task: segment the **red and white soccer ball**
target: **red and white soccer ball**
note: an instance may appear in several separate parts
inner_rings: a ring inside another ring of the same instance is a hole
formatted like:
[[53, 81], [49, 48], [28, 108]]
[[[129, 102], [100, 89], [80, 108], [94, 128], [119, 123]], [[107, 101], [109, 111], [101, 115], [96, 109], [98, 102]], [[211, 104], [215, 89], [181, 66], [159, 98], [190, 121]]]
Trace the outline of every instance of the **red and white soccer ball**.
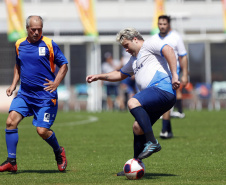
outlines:
[[141, 179], [144, 176], [145, 172], [145, 166], [143, 162], [137, 159], [132, 158], [134, 159], [129, 159], [125, 164], [123, 169], [126, 177], [131, 180]]

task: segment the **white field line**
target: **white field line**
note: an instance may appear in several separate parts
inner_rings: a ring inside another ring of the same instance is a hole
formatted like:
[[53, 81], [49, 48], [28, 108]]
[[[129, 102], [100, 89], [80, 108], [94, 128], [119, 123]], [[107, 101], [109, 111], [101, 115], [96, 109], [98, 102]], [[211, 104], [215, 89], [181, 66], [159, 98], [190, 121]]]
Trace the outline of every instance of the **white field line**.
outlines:
[[80, 125], [87, 124], [98, 121], [98, 118], [93, 116], [88, 116], [88, 118], [84, 120], [69, 122], [57, 123], [53, 124], [55, 128], [56, 127], [63, 127], [67, 125], [68, 126]]
[[[83, 117], [84, 116], [72, 116], [75, 118], [73, 118], [75, 121], [69, 122], [63, 122], [59, 123], [57, 122], [52, 125], [55, 127], [61, 127], [70, 126], [81, 125], [88, 124], [98, 121], [98, 118], [94, 116], [90, 116], [84, 117], [85, 118], [83, 120], [77, 121], [76, 122], [76, 117], [79, 117], [80, 119], [83, 118]], [[31, 126], [33, 126], [31, 122], [31, 125], [23, 125], [23, 123], [20, 123], [18, 126], [19, 130], [21, 128], [31, 128]], [[5, 125], [3, 126], [1, 126], [0, 129], [4, 129], [6, 128]], [[24, 119], [26, 119], [25, 117]]]

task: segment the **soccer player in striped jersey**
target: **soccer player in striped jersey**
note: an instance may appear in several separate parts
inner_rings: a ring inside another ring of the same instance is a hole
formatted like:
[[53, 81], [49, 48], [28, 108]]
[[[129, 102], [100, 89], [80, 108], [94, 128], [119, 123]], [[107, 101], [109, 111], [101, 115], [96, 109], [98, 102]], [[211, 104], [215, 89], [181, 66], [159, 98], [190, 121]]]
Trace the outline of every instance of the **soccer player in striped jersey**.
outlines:
[[[128, 28], [120, 31], [117, 35], [116, 39], [126, 50], [131, 56], [127, 64], [123, 66], [120, 70], [113, 71], [109, 73], [92, 75], [86, 76], [86, 81], [89, 83], [99, 80], [110, 81], [119, 81], [135, 74], [135, 80], [140, 91], [128, 100], [128, 107], [135, 120], [133, 125], [134, 141], [134, 158], [141, 160], [148, 157], [154, 153], [160, 151], [161, 147], [155, 137], [151, 126], [159, 119], [161, 115], [172, 108], [176, 101], [176, 94], [175, 90], [179, 88], [180, 84], [176, 70], [176, 58], [173, 49], [168, 45], [151, 38], [144, 40], [141, 34], [135, 28]], [[119, 176], [124, 175], [123, 171], [116, 174]]]
[[[36, 128], [37, 132], [43, 140], [44, 140], [53, 148], [59, 171], [64, 171], [67, 165], [67, 161], [64, 148], [60, 147], [54, 132], [50, 129], [56, 117], [58, 108], [57, 97], [57, 87], [66, 75], [68, 68], [67, 66], [68, 62], [56, 43], [47, 37], [42, 36], [43, 20], [41, 16], [29, 16], [26, 21], [27, 37], [18, 40], [15, 45], [16, 49], [16, 63], [14, 69], [14, 75], [12, 84], [6, 91], [7, 96], [11, 96], [16, 87], [20, 79], [21, 83], [17, 96], [13, 100], [10, 107], [5, 129], [7, 150], [8, 152], [8, 159], [0, 165], [0, 172], [8, 171], [17, 172], [16, 153], [18, 138], [18, 125], [24, 117], [33, 116], [33, 124]], [[60, 68], [56, 76], [54, 73], [56, 64]]]

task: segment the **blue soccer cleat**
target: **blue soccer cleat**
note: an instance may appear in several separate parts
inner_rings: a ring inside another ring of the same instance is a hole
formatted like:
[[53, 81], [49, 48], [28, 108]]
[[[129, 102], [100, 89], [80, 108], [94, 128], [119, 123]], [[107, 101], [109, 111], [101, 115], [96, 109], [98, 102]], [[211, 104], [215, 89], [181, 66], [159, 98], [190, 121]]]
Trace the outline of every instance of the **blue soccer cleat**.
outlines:
[[161, 150], [161, 147], [156, 138], [157, 143], [155, 144], [150, 141], [148, 141], [145, 145], [145, 147], [143, 151], [139, 154], [138, 159], [139, 159], [141, 160], [150, 156], [154, 153], [155, 153]]

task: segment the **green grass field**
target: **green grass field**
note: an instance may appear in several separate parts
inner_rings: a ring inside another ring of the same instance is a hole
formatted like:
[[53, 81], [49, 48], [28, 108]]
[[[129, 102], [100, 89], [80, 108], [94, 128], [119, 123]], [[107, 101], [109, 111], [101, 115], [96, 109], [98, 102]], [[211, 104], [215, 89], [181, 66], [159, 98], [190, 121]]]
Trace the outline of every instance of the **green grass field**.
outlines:
[[[23, 185], [27, 184], [47, 185], [76, 184], [83, 185], [92, 184], [101, 185], [119, 184], [117, 185], [132, 184], [179, 185], [187, 184], [220, 185], [226, 184], [226, 141], [225, 137], [226, 129], [226, 111], [186, 111], [186, 118], [182, 119], [172, 119], [173, 132], [175, 137], [169, 140], [163, 140], [159, 138], [159, 134], [161, 127], [161, 120], [157, 121], [153, 128], [155, 135], [162, 147], [162, 150], [148, 158], [143, 160], [146, 167], [146, 175], [140, 180], [127, 180], [126, 177], [118, 177], [114, 174], [122, 170], [124, 163], [129, 159], [133, 157], [133, 140], [132, 127], [133, 119], [129, 112], [104, 112], [100, 113], [74, 112], [59, 112], [53, 127], [60, 144], [65, 147], [68, 162], [68, 166], [65, 173], [58, 172], [53, 152], [46, 142], [39, 137], [34, 126], [32, 126], [32, 118], [27, 118], [22, 121], [19, 126], [19, 141], [17, 151], [17, 158], [18, 172], [14, 174], [9, 172], [0, 173], [0, 184], [12, 185], [14, 184]], [[8, 114], [0, 114], [0, 162], [3, 162], [7, 156], [5, 141], [5, 122]]]

